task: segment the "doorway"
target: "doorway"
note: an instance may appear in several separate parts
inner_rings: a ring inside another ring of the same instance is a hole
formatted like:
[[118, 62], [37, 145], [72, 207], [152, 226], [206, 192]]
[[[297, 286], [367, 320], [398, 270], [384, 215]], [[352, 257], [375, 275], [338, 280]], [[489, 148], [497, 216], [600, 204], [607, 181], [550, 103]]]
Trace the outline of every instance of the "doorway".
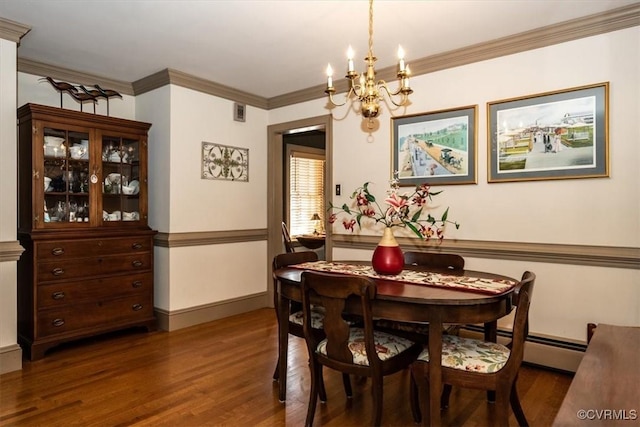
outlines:
[[[284, 141], [285, 135], [299, 132], [325, 130], [325, 149], [326, 163], [324, 189], [325, 193], [325, 200], [329, 201], [331, 197], [332, 179], [332, 119], [330, 115], [316, 117], [277, 124], [268, 126], [268, 150], [267, 155], [268, 167], [267, 176], [268, 182], [267, 189], [267, 233], [268, 237], [267, 250], [268, 291], [270, 303], [273, 303], [274, 291], [271, 276], [271, 263], [275, 255], [283, 252], [281, 225], [283, 220], [284, 192], [284, 182], [283, 178], [284, 168]], [[331, 259], [331, 233], [328, 229], [325, 244], [325, 252], [327, 259]]]

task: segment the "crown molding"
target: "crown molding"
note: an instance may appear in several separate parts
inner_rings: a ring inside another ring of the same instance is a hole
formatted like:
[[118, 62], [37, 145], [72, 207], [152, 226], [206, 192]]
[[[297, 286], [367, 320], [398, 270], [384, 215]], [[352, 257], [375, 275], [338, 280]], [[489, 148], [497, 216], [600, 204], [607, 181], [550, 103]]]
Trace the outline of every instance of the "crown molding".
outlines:
[[134, 82], [133, 83], [134, 94], [138, 95], [158, 88], [168, 84], [172, 84], [233, 101], [250, 105], [264, 109], [268, 109], [268, 102], [266, 98], [255, 95], [198, 77], [173, 69], [165, 69]]
[[23, 24], [0, 17], [0, 38], [8, 40], [14, 42], [19, 45], [21, 38], [31, 30], [31, 27]]
[[130, 95], [134, 95], [132, 84], [93, 74], [75, 71], [70, 69], [40, 62], [24, 58], [18, 58], [18, 62], [17, 67], [19, 72], [41, 76], [47, 76], [57, 80], [62, 80], [67, 82], [71, 82], [88, 86], [98, 84], [104, 88], [108, 88], [116, 91], [122, 94]]
[[[482, 61], [566, 42], [578, 39], [602, 34], [640, 25], [640, 2], [609, 11], [551, 25], [509, 36], [477, 44], [411, 61], [411, 76], [417, 76]], [[277, 108], [324, 97], [325, 85], [319, 85], [313, 87], [277, 96], [269, 99], [269, 109]], [[390, 66], [377, 71], [378, 78], [387, 81], [392, 81], [396, 79], [396, 66]], [[333, 82], [338, 94], [348, 91], [348, 83], [345, 78]]]
[[[489, 241], [445, 239], [441, 242], [434, 240], [426, 241], [415, 238], [395, 237], [403, 250], [410, 250], [444, 252], [455, 253], [466, 257], [479, 258], [518, 260], [536, 262], [594, 266], [614, 268], [640, 269], [640, 248], [584, 245], [555, 244], [520, 242]], [[333, 248], [360, 249], [373, 251], [379, 242], [381, 236], [332, 234], [331, 239]]]

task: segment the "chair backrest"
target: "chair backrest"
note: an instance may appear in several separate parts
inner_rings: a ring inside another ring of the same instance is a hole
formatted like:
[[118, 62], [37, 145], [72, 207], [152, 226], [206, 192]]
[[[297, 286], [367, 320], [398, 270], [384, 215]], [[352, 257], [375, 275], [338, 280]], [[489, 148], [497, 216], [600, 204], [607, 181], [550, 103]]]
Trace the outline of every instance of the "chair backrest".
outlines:
[[291, 253], [295, 252], [292, 244], [288, 228], [284, 220], [281, 224], [281, 226], [283, 238], [285, 249], [287, 253]]
[[312, 251], [302, 251], [298, 252], [283, 253], [276, 255], [273, 260], [272, 265], [272, 271], [291, 265], [298, 264], [306, 262], [312, 262], [318, 260], [318, 256], [316, 252]]
[[511, 349], [511, 353], [507, 364], [517, 364], [518, 367], [523, 360], [524, 345], [529, 331], [528, 316], [536, 275], [530, 271], [525, 271], [520, 281], [516, 287], [513, 294], [512, 301], [516, 308], [512, 332], [512, 340], [510, 344]]
[[[317, 261], [318, 257], [317, 253], [312, 251], [303, 251], [299, 252], [283, 253], [275, 256], [272, 262], [272, 273], [274, 288], [274, 307], [278, 307], [278, 280], [273, 273], [278, 269], [292, 265], [307, 262]], [[300, 309], [300, 303], [295, 303], [294, 308], [296, 311]]]
[[415, 265], [447, 269], [456, 271], [460, 270], [464, 270], [465, 262], [464, 258], [460, 255], [447, 253], [437, 253], [421, 252], [409, 251], [404, 253], [405, 265]]
[[371, 312], [371, 300], [376, 296], [376, 284], [369, 278], [362, 276], [357, 276], [321, 273], [306, 270], [302, 275], [301, 285], [304, 320], [304, 332], [310, 354], [315, 352], [318, 344], [318, 339], [311, 329], [311, 304], [323, 306], [325, 310], [324, 319], [324, 330], [327, 341], [326, 352], [329, 359], [344, 365], [353, 364], [353, 356], [348, 346], [350, 331], [350, 324], [343, 318], [348, 298], [357, 298], [360, 302], [362, 318], [364, 325], [364, 341], [366, 353], [369, 360], [369, 366], [375, 369], [381, 363], [375, 350], [373, 335], [373, 324]]

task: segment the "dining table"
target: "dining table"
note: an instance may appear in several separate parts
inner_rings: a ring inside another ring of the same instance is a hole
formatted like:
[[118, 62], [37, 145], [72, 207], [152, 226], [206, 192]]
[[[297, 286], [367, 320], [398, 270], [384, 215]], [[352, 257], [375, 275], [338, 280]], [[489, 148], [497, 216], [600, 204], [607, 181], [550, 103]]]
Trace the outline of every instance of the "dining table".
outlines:
[[[289, 301], [301, 301], [301, 276], [304, 271], [319, 271], [342, 274], [357, 274], [369, 276], [376, 284], [377, 292], [371, 306], [374, 317], [398, 321], [419, 322], [428, 322], [428, 348], [430, 356], [429, 381], [430, 399], [429, 425], [436, 426], [441, 425], [440, 408], [440, 397], [442, 389], [441, 364], [433, 361], [441, 362], [443, 324], [484, 324], [484, 340], [496, 342], [497, 320], [509, 314], [513, 308], [512, 295], [518, 280], [494, 273], [470, 270], [456, 271], [430, 268], [414, 265], [405, 265], [403, 272], [396, 276], [379, 275], [372, 270], [370, 261], [317, 261], [275, 270], [273, 274], [277, 282], [277, 311], [280, 325], [288, 320]], [[360, 314], [358, 300], [348, 301], [346, 309], [349, 313]], [[279, 330], [279, 340], [287, 339], [286, 330]]]

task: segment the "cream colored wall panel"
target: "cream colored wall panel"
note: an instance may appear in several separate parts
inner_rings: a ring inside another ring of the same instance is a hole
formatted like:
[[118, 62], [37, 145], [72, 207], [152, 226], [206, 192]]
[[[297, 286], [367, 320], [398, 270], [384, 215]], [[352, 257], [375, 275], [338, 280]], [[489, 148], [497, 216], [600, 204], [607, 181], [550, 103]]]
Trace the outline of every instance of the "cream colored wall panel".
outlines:
[[[634, 142], [640, 139], [636, 118], [640, 116], [639, 27], [628, 29], [416, 77], [410, 80], [415, 92], [411, 97], [412, 104], [405, 112], [411, 114], [473, 104], [478, 104], [478, 185], [443, 186], [444, 193], [435, 199], [436, 215], [446, 206], [451, 206], [450, 217], [462, 223], [460, 230], [448, 229], [448, 237], [462, 239], [621, 246], [640, 247], [640, 170], [636, 166], [640, 160], [640, 146]], [[487, 167], [486, 102], [606, 81], [610, 81], [610, 178], [487, 184]], [[373, 142], [368, 142], [366, 133], [360, 131], [361, 121], [353, 112], [343, 120], [336, 119], [334, 127], [333, 181], [343, 187], [343, 197], [333, 196], [335, 206], [347, 202], [352, 190], [366, 181], [373, 181], [376, 195], [383, 195], [391, 170], [390, 143], [390, 115], [386, 107], [379, 120], [379, 130], [373, 133]], [[584, 52], [589, 52], [588, 66], [572, 66], [585, 62]], [[336, 224], [333, 231], [344, 234], [341, 224]], [[373, 229], [363, 233], [378, 234]]]
[[170, 115], [171, 111], [170, 104], [171, 100], [169, 86], [164, 86], [136, 97], [136, 116], [138, 120], [147, 122], [152, 124], [148, 136], [150, 145], [148, 152], [149, 159], [148, 164], [149, 217], [148, 223], [151, 228], [163, 232], [168, 232], [171, 213], [171, 203], [172, 195], [169, 190], [171, 181], [171, 162]]
[[[267, 146], [266, 141], [267, 111], [247, 106], [245, 122], [233, 121], [233, 102], [195, 91], [172, 85], [171, 90], [171, 221], [171, 232], [209, 231], [236, 229], [266, 228], [266, 194]], [[249, 149], [249, 182], [202, 179], [202, 141]]]
[[16, 75], [16, 43], [0, 38], [0, 175], [0, 198], [1, 202], [0, 207], [0, 241], [16, 241], [17, 205], [16, 194], [17, 182], [16, 178], [17, 172], [16, 158], [17, 154], [16, 139], [17, 141], [16, 112], [16, 87], [15, 83]]
[[[16, 117], [16, 43], [0, 37], [0, 184], [0, 236], [0, 242], [15, 242], [17, 238], [16, 224], [17, 220], [17, 200], [16, 193], [17, 185], [16, 142], [17, 138]], [[0, 299], [0, 348], [14, 346], [17, 342], [17, 304], [16, 281], [16, 260], [4, 262], [0, 262], [0, 291], [2, 295]]]
[[[170, 278], [171, 280], [171, 262], [171, 253], [170, 249], [156, 246], [154, 248], [154, 307], [169, 311], [171, 306], [171, 297], [170, 293], [171, 285]], [[181, 279], [176, 283], [183, 283]]]
[[170, 260], [170, 279], [171, 285], [169, 310], [173, 311], [203, 305], [267, 291], [267, 265], [265, 261], [267, 241], [219, 245], [171, 248]]
[[[60, 94], [49, 82], [40, 80], [44, 76], [40, 76], [21, 72], [18, 75], [18, 107], [28, 103], [32, 103], [56, 107], [60, 107]], [[114, 97], [109, 100], [109, 116], [133, 120], [137, 120], [135, 113], [135, 107], [136, 97], [129, 95], [123, 95], [122, 99]], [[71, 110], [80, 111], [80, 104], [65, 92], [62, 96], [62, 104], [63, 108]], [[107, 103], [106, 99], [100, 98], [96, 104], [96, 114], [107, 115]], [[82, 111], [93, 114], [94, 111], [92, 103], [84, 103]], [[77, 85], [77, 82], [70, 81], [66, 83]], [[100, 85], [105, 89], [111, 88]], [[88, 89], [92, 88], [85, 85]]]

